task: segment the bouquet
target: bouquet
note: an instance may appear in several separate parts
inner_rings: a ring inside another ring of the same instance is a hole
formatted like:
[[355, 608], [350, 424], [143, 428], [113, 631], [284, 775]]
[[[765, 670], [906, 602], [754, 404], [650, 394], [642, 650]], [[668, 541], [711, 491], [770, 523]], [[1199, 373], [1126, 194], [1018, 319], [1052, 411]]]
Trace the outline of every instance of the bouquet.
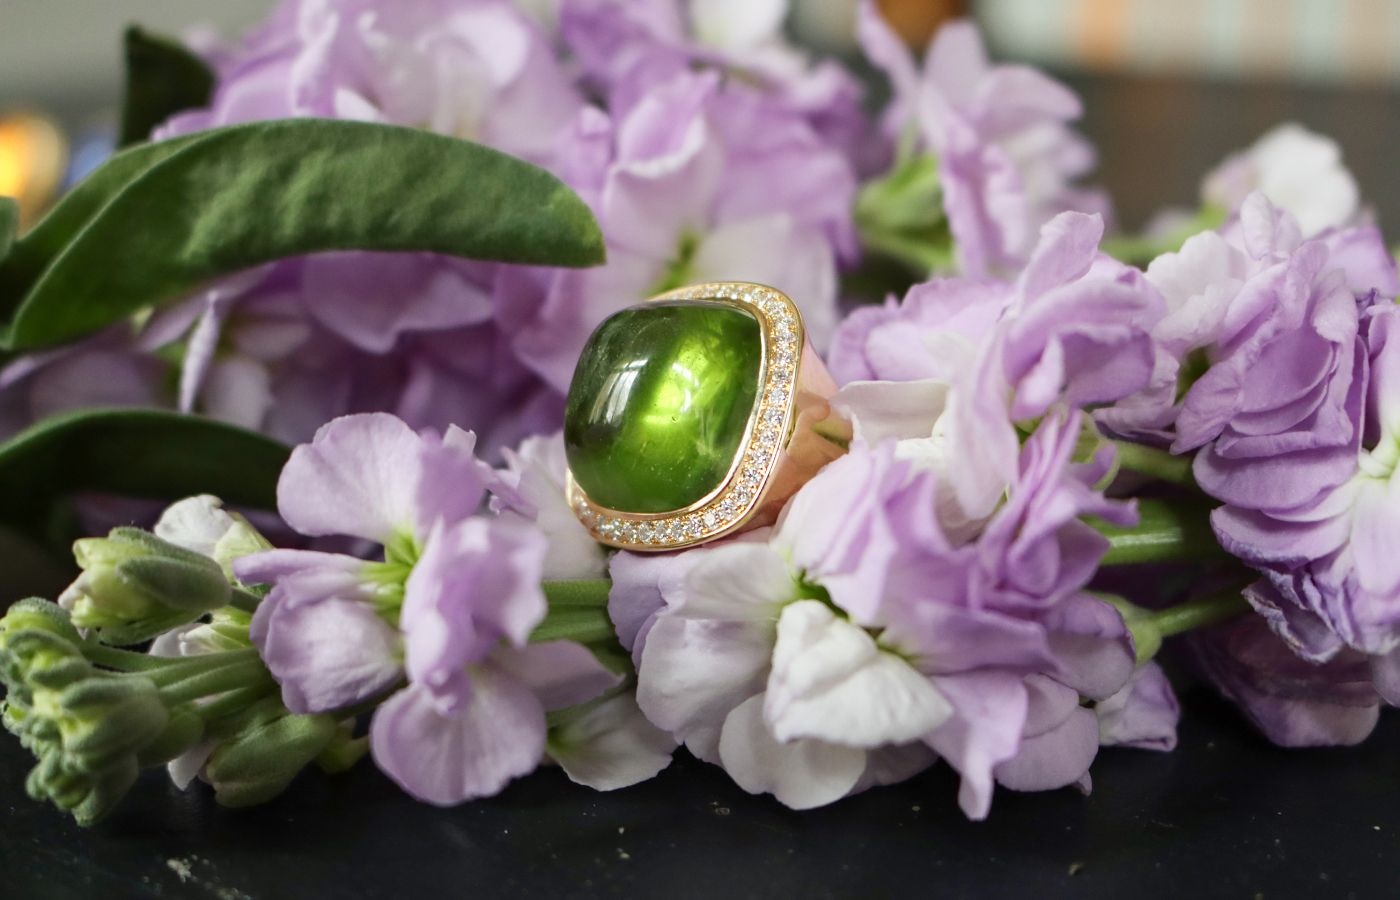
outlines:
[[[962, 778], [957, 802], [970, 819], [988, 816], [995, 790], [1089, 789], [1101, 746], [1171, 751], [1180, 710], [1159, 654], [1212, 683], [1269, 739], [1284, 746], [1355, 744], [1400, 695], [1400, 348], [1397, 267], [1332, 140], [1285, 124], [1207, 174], [1196, 211], [1166, 213], [1140, 235], [1115, 232], [1107, 195], [1081, 183], [1094, 164], [1074, 93], [1036, 69], [991, 62], [972, 23], [946, 24], [919, 60], [866, 1], [855, 26], [875, 90], [844, 62], [811, 56], [784, 36], [785, 2], [565, 0], [547, 9], [499, 0], [288, 0], [239, 44], [191, 46], [132, 30], [122, 149], [20, 236], [15, 205], [0, 198], [2, 521], [40, 547], [70, 548], [80, 573], [55, 600], [21, 599], [0, 620], [5, 725], [37, 758], [26, 788], [88, 825], [115, 808], [146, 767], [232, 807], [271, 801], [307, 766], [342, 772], [365, 757], [418, 800], [446, 806], [488, 796], [545, 763], [600, 791], [654, 777], [682, 746], [750, 791], [803, 810], [947, 764]], [[607, 341], [637, 341], [679, 327], [673, 366], [708, 373], [651, 421], [631, 412], [614, 424], [642, 435], [610, 457], [594, 427], [641, 368], [592, 380]], [[731, 432], [749, 442], [708, 508], [681, 495]], [[695, 404], [737, 412], [669, 458], [659, 440]], [[803, 464], [783, 491], [766, 487], [784, 459]], [[735, 349], [762, 329], [760, 361]]]

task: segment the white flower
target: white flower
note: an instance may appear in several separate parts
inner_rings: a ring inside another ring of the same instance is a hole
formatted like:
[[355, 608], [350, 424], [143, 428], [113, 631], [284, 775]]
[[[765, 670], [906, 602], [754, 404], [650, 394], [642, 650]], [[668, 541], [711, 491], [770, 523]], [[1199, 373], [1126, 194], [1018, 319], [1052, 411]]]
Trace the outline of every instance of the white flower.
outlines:
[[1229, 212], [1236, 211], [1251, 192], [1260, 191], [1275, 205], [1289, 212], [1297, 219], [1305, 237], [1312, 237], [1328, 229], [1356, 223], [1360, 210], [1359, 190], [1355, 179], [1342, 162], [1340, 146], [1332, 139], [1308, 130], [1297, 123], [1285, 123], [1269, 131], [1246, 150], [1231, 155], [1207, 175], [1202, 184], [1202, 200]]

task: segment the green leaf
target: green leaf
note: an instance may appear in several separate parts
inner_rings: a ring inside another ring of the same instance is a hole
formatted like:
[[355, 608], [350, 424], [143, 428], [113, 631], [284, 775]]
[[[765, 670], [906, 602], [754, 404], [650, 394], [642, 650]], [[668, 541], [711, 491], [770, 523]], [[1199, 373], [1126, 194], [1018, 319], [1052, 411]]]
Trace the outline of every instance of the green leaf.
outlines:
[[206, 132], [152, 144], [142, 145], [114, 154], [88, 177], [65, 194], [51, 210], [20, 240], [15, 242], [10, 255], [0, 254], [0, 310], [8, 317], [49, 265], [64, 249], [68, 242], [120, 192], [130, 183], [153, 166], [198, 140], [208, 137]]
[[22, 529], [41, 521], [56, 500], [77, 491], [101, 491], [133, 496], [169, 500], [200, 493], [214, 493], [232, 504], [273, 509], [277, 479], [289, 452], [287, 447], [255, 433], [209, 419], [159, 410], [131, 409], [94, 409], [51, 417], [0, 445], [0, 519]]
[[[281, 258], [332, 250], [424, 251], [499, 262], [567, 266], [588, 266], [604, 261], [602, 236], [588, 207], [560, 181], [542, 169], [480, 145], [412, 129], [348, 121], [289, 119], [235, 126], [203, 133], [144, 169], [126, 159], [121, 165], [138, 170], [86, 219], [29, 285], [0, 265], [0, 306], [18, 304], [3, 341], [11, 349], [51, 345], [76, 338], [144, 309], [179, 299], [213, 278]], [[94, 205], [104, 192], [95, 188], [88, 202]]]
[[125, 146], [147, 140], [153, 129], [178, 111], [207, 106], [215, 85], [215, 75], [204, 62], [175, 40], [146, 32], [137, 27], [129, 27], [125, 34], [126, 90], [122, 111], [119, 145]]
[[10, 252], [18, 226], [19, 209], [16, 199], [5, 196], [0, 196], [0, 262], [3, 262]]

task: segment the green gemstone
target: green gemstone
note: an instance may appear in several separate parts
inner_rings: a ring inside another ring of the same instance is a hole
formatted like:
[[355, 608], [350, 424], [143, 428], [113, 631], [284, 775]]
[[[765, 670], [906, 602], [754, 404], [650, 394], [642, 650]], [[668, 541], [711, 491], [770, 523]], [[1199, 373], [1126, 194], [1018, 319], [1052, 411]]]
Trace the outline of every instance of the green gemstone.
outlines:
[[596, 504], [621, 511], [656, 514], [684, 508], [703, 498], [722, 483], [739, 451], [757, 394], [761, 354], [760, 325], [750, 312], [722, 303], [682, 301], [648, 303], [626, 309], [605, 320], [588, 340], [575, 371], [567, 399], [564, 434], [568, 462], [575, 481]]

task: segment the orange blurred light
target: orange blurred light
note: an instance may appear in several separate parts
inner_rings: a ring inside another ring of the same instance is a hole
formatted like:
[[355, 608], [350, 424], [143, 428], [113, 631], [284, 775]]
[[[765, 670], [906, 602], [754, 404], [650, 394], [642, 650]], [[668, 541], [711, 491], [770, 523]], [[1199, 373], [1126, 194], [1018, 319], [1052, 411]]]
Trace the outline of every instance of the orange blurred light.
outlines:
[[61, 183], [67, 164], [67, 147], [63, 136], [50, 121], [37, 115], [20, 113], [0, 119], [0, 194], [15, 197], [19, 203], [22, 226], [36, 218], [53, 198]]

